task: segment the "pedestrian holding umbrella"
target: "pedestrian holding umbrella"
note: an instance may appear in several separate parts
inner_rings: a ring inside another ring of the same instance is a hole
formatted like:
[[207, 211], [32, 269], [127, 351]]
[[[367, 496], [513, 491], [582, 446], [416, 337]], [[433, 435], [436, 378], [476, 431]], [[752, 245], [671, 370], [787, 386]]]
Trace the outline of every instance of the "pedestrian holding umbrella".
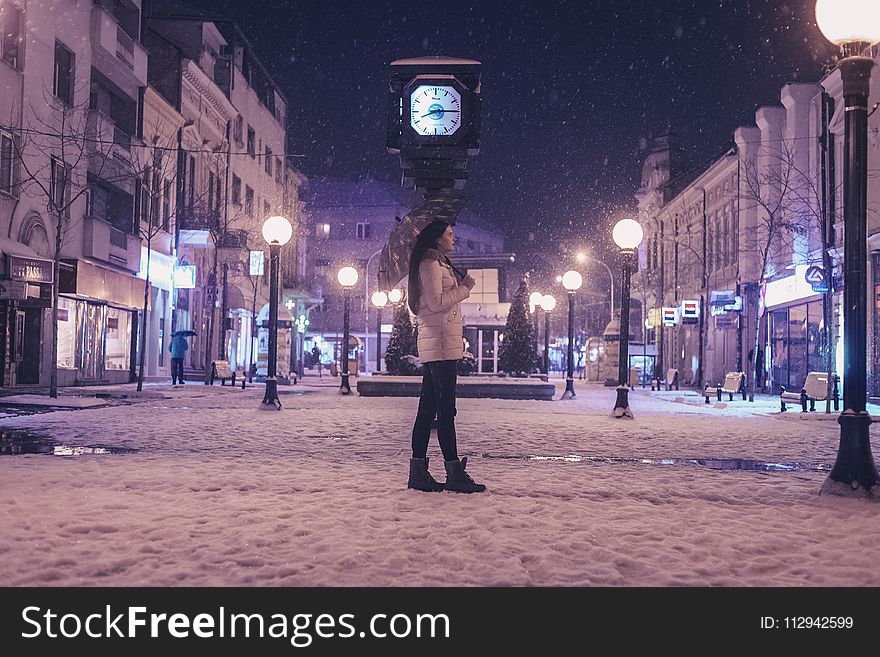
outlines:
[[189, 346], [186, 337], [196, 335], [195, 331], [187, 330], [174, 331], [169, 347], [171, 354], [171, 365], [172, 385], [184, 384], [183, 362]]
[[409, 272], [409, 260], [419, 235], [431, 222], [440, 220], [453, 226], [466, 200], [461, 196], [436, 195], [428, 197], [398, 221], [388, 238], [380, 256], [378, 271], [378, 289], [384, 291], [392, 290]]

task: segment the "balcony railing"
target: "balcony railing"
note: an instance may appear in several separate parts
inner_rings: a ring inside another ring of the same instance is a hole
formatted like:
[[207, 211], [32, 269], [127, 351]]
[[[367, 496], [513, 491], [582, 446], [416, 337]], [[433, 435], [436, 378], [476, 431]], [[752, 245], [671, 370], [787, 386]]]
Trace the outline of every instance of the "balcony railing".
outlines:
[[128, 244], [128, 238], [126, 233], [114, 227], [110, 227], [110, 245], [123, 249], [126, 249]]
[[117, 45], [116, 54], [118, 58], [126, 64], [129, 68], [134, 69], [134, 41], [121, 27], [117, 25]]
[[218, 237], [217, 244], [218, 247], [229, 248], [233, 248], [246, 250], [248, 247], [248, 231], [243, 229], [236, 229], [234, 230], [227, 230]]
[[210, 210], [206, 208], [198, 206], [186, 208], [178, 215], [179, 222], [181, 230], [203, 230], [218, 231], [220, 226], [220, 214], [218, 210]]

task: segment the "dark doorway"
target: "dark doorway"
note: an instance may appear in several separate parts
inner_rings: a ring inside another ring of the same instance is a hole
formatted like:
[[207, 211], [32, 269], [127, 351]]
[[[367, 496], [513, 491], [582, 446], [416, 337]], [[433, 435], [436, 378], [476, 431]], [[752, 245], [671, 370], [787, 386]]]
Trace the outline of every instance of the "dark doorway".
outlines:
[[34, 385], [39, 384], [40, 374], [42, 323], [42, 308], [28, 308], [17, 311], [15, 326], [15, 356], [18, 361], [16, 383], [20, 385]]

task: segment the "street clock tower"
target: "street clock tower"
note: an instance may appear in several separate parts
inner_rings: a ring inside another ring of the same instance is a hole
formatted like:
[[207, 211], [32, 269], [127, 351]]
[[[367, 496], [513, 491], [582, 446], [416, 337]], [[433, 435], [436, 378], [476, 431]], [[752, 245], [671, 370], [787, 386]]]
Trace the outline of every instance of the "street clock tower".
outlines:
[[390, 154], [399, 154], [402, 171], [402, 183], [405, 188], [423, 191], [429, 196], [444, 195], [464, 188], [467, 178], [467, 157], [479, 154], [480, 104], [480, 61], [445, 57], [421, 57], [394, 61], [391, 65], [388, 123], [386, 146]]

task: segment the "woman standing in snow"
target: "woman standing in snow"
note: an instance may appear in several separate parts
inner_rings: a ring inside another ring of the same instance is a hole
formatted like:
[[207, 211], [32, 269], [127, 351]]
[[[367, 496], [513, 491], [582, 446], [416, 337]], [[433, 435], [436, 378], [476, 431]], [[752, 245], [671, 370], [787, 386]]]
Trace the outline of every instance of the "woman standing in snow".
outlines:
[[[463, 357], [463, 330], [460, 303], [467, 298], [475, 283], [473, 278], [463, 274], [452, 265], [447, 256], [454, 248], [455, 240], [451, 225], [441, 221], [433, 221], [420, 232], [409, 260], [408, 304], [416, 319], [419, 357], [424, 371], [418, 410], [412, 432], [412, 457], [410, 461], [408, 488], [432, 492], [444, 490], [469, 493], [485, 491], [486, 487], [475, 482], [465, 471], [467, 459], [458, 458], [454, 419], [456, 414], [455, 397], [458, 361]], [[447, 476], [445, 485], [435, 481], [428, 470], [427, 449], [433, 420], [436, 415], [439, 440]]]

